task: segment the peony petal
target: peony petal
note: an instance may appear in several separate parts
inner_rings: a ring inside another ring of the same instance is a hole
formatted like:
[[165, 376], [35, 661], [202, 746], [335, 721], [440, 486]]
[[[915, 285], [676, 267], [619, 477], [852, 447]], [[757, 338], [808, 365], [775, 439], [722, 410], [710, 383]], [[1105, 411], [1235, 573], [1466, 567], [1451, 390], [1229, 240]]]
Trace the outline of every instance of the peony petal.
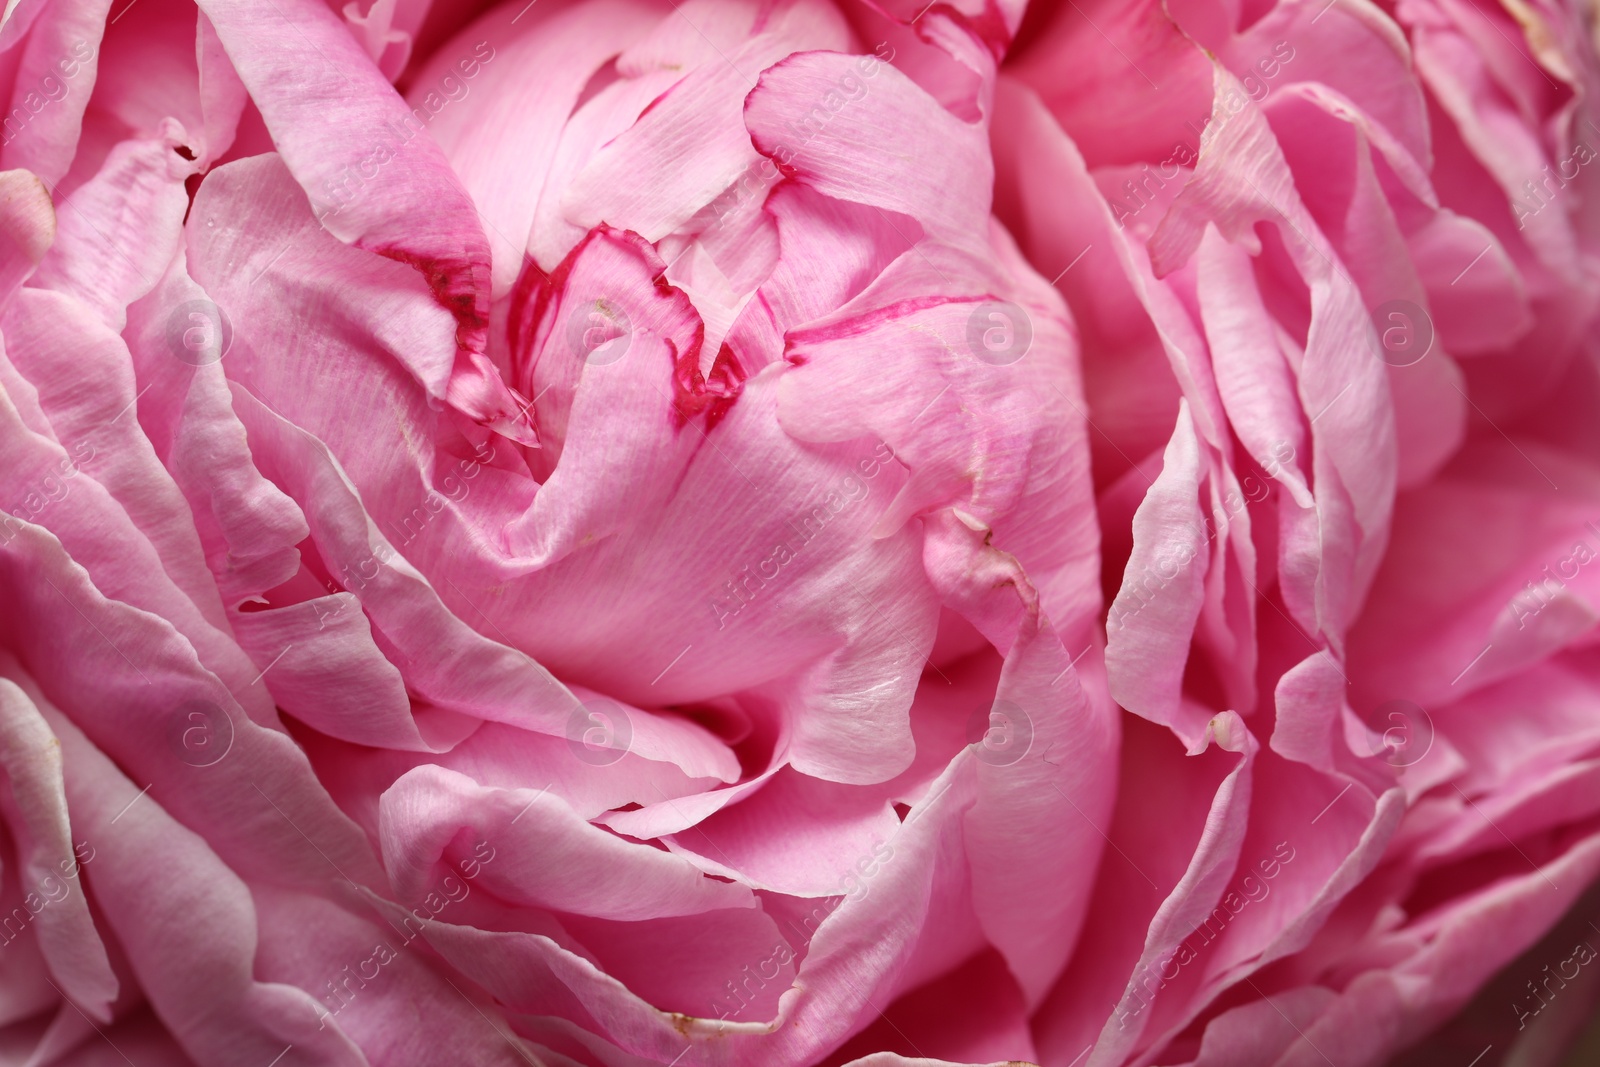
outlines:
[[115, 147], [98, 174], [72, 192], [62, 205], [56, 242], [32, 281], [34, 285], [73, 295], [92, 308], [109, 329], [120, 332], [126, 323], [125, 307], [152, 290], [177, 251], [188, 200], [183, 183], [197, 168], [176, 151], [184, 136], [182, 128], [169, 120], [160, 127], [161, 140], [125, 141]]
[[738, 120], [755, 76], [799, 49], [848, 48], [850, 34], [831, 5], [805, 0], [795, 5], [814, 12], [806, 36], [773, 33], [759, 34], [716, 60], [705, 63], [654, 100], [639, 120], [597, 152], [563, 192], [563, 210], [571, 222], [586, 229], [604, 223], [641, 233], [648, 241], [660, 240], [709, 203], [757, 160], [751, 141]]
[[[461, 179], [484, 221], [492, 255], [493, 297], [507, 293], [520, 270], [535, 211], [568, 116], [593, 74], [650, 28], [662, 11], [648, 0], [604, 0], [599, 4], [570, 5], [550, 13], [541, 8], [519, 11], [506, 4], [440, 48], [416, 73], [406, 101]], [[461, 106], [474, 93], [472, 106]]]
[[[0, 589], [25, 612], [16, 618], [49, 619], [45, 626], [21, 627], [11, 617], [0, 621], [0, 634], [23, 668], [44, 686], [52, 704], [71, 710], [73, 724], [121, 767], [143, 779], [182, 825], [199, 829], [220, 858], [242, 876], [324, 888], [329, 880], [329, 857], [352, 876], [377, 885], [382, 873], [354, 826], [340, 816], [312, 775], [303, 754], [281, 733], [256, 724], [241, 711], [239, 700], [200, 664], [193, 648], [170, 624], [150, 613], [104, 597], [46, 530], [11, 518], [0, 546]], [[239, 696], [248, 704], [249, 681], [239, 682]], [[46, 715], [54, 730], [65, 719]], [[44, 698], [24, 687], [36, 706]], [[264, 794], [263, 787], [276, 791], [277, 801]]]
[[39, 4], [15, 22], [19, 32], [26, 29], [13, 79], [10, 108], [22, 107], [27, 118], [13, 137], [10, 130], [0, 149], [0, 169], [24, 168], [33, 172], [53, 193], [70, 168], [82, 131], [85, 110], [96, 83], [99, 51], [110, 5], [109, 0], [74, 0], [59, 4]]
[[[828, 196], [910, 216], [930, 234], [954, 244], [969, 243], [985, 234], [993, 171], [983, 131], [952, 116], [906, 76], [872, 56], [859, 57], [819, 52], [797, 54], [764, 71], [745, 102], [745, 122], [757, 150], [777, 163], [782, 172]], [[862, 158], [895, 159], [896, 164], [863, 171]]]
[[[264, 11], [229, 0], [217, 0], [202, 7], [274, 137], [288, 170], [309, 194], [319, 222], [340, 239], [418, 270], [439, 306], [455, 318], [454, 345], [431, 340], [426, 353], [408, 348], [396, 354], [429, 390], [475, 420], [520, 440], [532, 440], [515, 400], [485, 356], [491, 255], [473, 206], [435, 144], [412, 127], [402, 101], [331, 12], [314, 0], [292, 0], [293, 22], [283, 10]], [[372, 130], [372, 140], [329, 133], [352, 129]], [[309, 213], [296, 202], [290, 211], [310, 222]]]
[[25, 170], [0, 171], [0, 308], [4, 307], [17, 287], [32, 274], [55, 239], [57, 222], [47, 189], [36, 176]]
[[[46, 704], [43, 709], [62, 745], [69, 802], [96, 854], [85, 872], [108, 923], [128, 953], [141, 988], [188, 1053], [204, 1062], [267, 1058], [294, 1044], [316, 1064], [364, 1064], [357, 1047], [340, 1033], [317, 1026], [312, 1000], [304, 991], [290, 986], [256, 982], [251, 974], [256, 938], [254, 911], [246, 885], [210, 850], [205, 840], [172, 819], [154, 798], [147, 798], [64, 716]], [[174, 869], [185, 874], [156, 890]]]
[[[57, 461], [60, 478], [91, 480], [109, 494], [108, 506], [126, 513], [120, 523], [132, 525], [160, 561], [160, 571], [190, 603], [167, 616], [174, 621], [204, 619], [192, 624], [197, 641], [205, 629], [226, 630], [215, 586], [182, 496], [142, 432], [136, 408], [139, 395], [126, 344], [111, 329], [97, 322], [90, 308], [73, 296], [31, 289], [19, 294], [3, 318], [9, 357], [37, 390], [38, 401], [65, 458]], [[211, 644], [210, 655], [227, 655], [219, 644]], [[80, 530], [60, 535], [75, 544]], [[86, 552], [80, 558], [86, 562], [94, 557]]]
[[81, 887], [74, 884], [81, 874], [81, 862], [93, 855], [93, 849], [80, 850], [75, 842], [62, 777], [62, 755], [59, 742], [26, 694], [8, 679], [0, 678], [0, 765], [4, 766], [10, 789], [0, 802], [20, 864], [19, 870], [30, 916], [39, 897], [47, 903], [38, 905], [36, 932], [47, 966], [64, 993], [103, 1024], [119, 989]]
[[[654, 849], [630, 844], [581, 820], [560, 798], [547, 792], [487, 790], [463, 775], [437, 767], [421, 767], [405, 774], [383, 796], [380, 825], [385, 861], [397, 893], [404, 900], [417, 901], [457, 835], [466, 830], [495, 843], [496, 862], [486, 865], [481, 884], [508, 903], [619, 920], [633, 920], [694, 914], [718, 909], [756, 906], [750, 891], [704, 877], [685, 861]], [[531, 817], [512, 830], [526, 812]]]
[[1201, 477], [1199, 448], [1186, 402], [1180, 402], [1179, 416], [1159, 474], [1134, 518], [1134, 550], [1125, 569], [1122, 585], [1108, 615], [1106, 661], [1112, 696], [1122, 706], [1153, 721], [1169, 725], [1190, 745], [1196, 744], [1205, 724], [1191, 715], [1180, 718], [1180, 688], [1190, 638], [1201, 609], [1202, 585], [1209, 563], [1199, 544], [1205, 526], [1196, 498]]

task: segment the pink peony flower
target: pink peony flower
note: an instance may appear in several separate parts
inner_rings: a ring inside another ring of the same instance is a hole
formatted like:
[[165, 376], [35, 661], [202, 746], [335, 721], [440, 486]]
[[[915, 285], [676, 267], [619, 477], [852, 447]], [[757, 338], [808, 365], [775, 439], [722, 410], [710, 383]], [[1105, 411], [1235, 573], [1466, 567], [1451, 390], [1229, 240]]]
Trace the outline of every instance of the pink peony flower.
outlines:
[[[499, 5], [401, 3], [19, 0], [0, 23], [0, 78], [11, 87], [0, 164], [0, 824], [0, 1048], [28, 1064], [501, 1065], [1304, 1064], [1362, 1067], [1483, 1038], [1488, 1056], [1553, 1064], [1596, 998], [1576, 904], [1600, 872], [1600, 507], [1590, 149], [1595, 27], [1577, 6], [1335, 2], [862, 5], [832, 0], [519, 0]], [[1468, 1002], [1499, 1025], [1432, 1032]]]
[[1551, 1063], [1595, 996], [1543, 985], [1545, 964], [1575, 980], [1574, 937], [1507, 970], [1515, 994], [1476, 1004], [1472, 1042], [1427, 1036], [1556, 921], [1600, 871], [1600, 663], [1593, 651], [1600, 610], [1595, 348], [1598, 232], [1593, 214], [1595, 13], [1579, 5], [1302, 3], [1082, 4], [1042, 13], [1001, 74], [996, 106], [997, 212], [1041, 271], [1056, 270], [1081, 334], [1108, 589], [1106, 665], [1110, 695], [1133, 716], [1124, 737], [1117, 814], [1085, 933], [1064, 976], [1032, 1018], [1041, 1061], [1174, 1064], [1374, 1064], [1413, 1044], [1415, 1062]]

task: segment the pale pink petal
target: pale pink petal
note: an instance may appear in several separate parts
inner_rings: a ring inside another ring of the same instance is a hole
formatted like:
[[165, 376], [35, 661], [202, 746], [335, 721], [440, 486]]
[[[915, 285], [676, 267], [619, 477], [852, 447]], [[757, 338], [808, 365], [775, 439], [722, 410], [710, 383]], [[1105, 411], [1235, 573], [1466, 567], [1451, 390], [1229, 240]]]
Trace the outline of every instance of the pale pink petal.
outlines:
[[107, 1021], [118, 986], [80, 884], [81, 862], [91, 852], [79, 851], [73, 833], [84, 834], [82, 815], [75, 832], [62, 779], [62, 755], [59, 742], [27, 696], [13, 682], [0, 677], [0, 762], [5, 768], [10, 789], [0, 800], [20, 866], [19, 874], [28, 914], [38, 913], [34, 928], [44, 959], [63, 992], [102, 1023]]
[[301, 509], [264, 478], [253, 462], [244, 427], [234, 413], [223, 366], [210, 361], [223, 352], [216, 307], [188, 275], [181, 256], [174, 260], [157, 288], [131, 307], [125, 336], [140, 386], [137, 405], [130, 412], [184, 495], [224, 608], [231, 610], [292, 578], [300, 568], [300, 556], [295, 547], [308, 533]]
[[542, 5], [527, 9], [507, 3], [440, 48], [415, 74], [407, 99], [414, 119], [440, 147], [480, 212], [491, 248], [494, 297], [507, 293], [520, 271], [535, 212], [568, 117], [590, 78], [666, 13], [657, 5], [643, 0], [620, 0], [567, 6], [552, 11]]
[[122, 142], [115, 147], [98, 174], [72, 192], [58, 210], [58, 238], [32, 280], [32, 284], [75, 296], [93, 309], [108, 327], [119, 332], [126, 323], [126, 306], [153, 290], [181, 243], [181, 228], [188, 205], [184, 184], [197, 165], [179, 154], [185, 135], [182, 128], [169, 120], [157, 128], [160, 139]]
[[98, 55], [111, 0], [71, 0], [67, 3], [39, 4], [13, 21], [26, 35], [17, 47], [17, 65], [10, 84], [10, 109], [22, 108], [27, 121], [0, 149], [0, 167], [30, 169], [52, 190], [68, 173], [82, 132], [85, 109], [96, 84]]
[[[491, 1067], [526, 1067], [530, 1053], [505, 1021], [495, 1018], [496, 1004], [432, 957], [416, 940], [416, 920], [408, 925], [385, 914], [355, 913], [321, 893], [298, 893], [275, 886], [256, 885], [252, 893], [261, 933], [254, 964], [260, 980], [306, 991], [320, 1032], [341, 1033], [359, 1047], [364, 1063], [410, 1067], [429, 1063], [443, 1044], [466, 1061]], [[300, 1052], [298, 1047], [284, 1055], [284, 1063]]]
[[[432, 339], [395, 353], [429, 390], [475, 420], [518, 439], [532, 440], [515, 400], [485, 356], [489, 291], [490, 251], [472, 203], [435, 144], [405, 122], [412, 118], [402, 101], [331, 12], [317, 0], [291, 0], [294, 22], [283, 11], [220, 0], [202, 7], [274, 137], [285, 166], [306, 191], [321, 223], [339, 239], [417, 270], [439, 307], [452, 316], [455, 328], [449, 340]], [[335, 132], [357, 128], [374, 131], [375, 142]]]
[[758, 159], [750, 138], [762, 143], [754, 126], [748, 135], [738, 120], [755, 77], [796, 50], [849, 47], [849, 32], [831, 6], [807, 0], [798, 5], [815, 10], [808, 36], [762, 33], [693, 71], [653, 101], [637, 122], [599, 150], [563, 192], [564, 212], [572, 223], [587, 229], [603, 222], [639, 233], [650, 241], [660, 240], [706, 205]]
[[421, 767], [404, 775], [384, 794], [380, 823], [385, 862], [399, 899], [414, 903], [437, 877], [436, 865], [455, 859], [453, 842], [464, 832], [495, 842], [496, 861], [486, 864], [481, 883], [507, 903], [620, 920], [638, 920], [757, 905], [749, 890], [704, 877], [689, 864], [664, 852], [632, 845], [606, 831], [584, 822], [562, 799], [547, 791], [485, 789], [464, 775], [437, 767]]
[[47, 189], [36, 176], [25, 170], [0, 171], [0, 309], [9, 301], [13, 292], [37, 267], [56, 237], [57, 222]]
[[1190, 638], [1201, 609], [1203, 582], [1209, 565], [1205, 523], [1197, 499], [1202, 472], [1200, 450], [1185, 401], [1182, 405], [1159, 475], [1133, 517], [1134, 549], [1124, 570], [1122, 584], [1108, 614], [1106, 661], [1111, 694], [1119, 704], [1153, 721], [1173, 726], [1187, 744], [1195, 744], [1205, 725], [1191, 714], [1182, 715], [1181, 684]]
[[[302, 752], [283, 734], [252, 722], [239, 705], [248, 700], [249, 676], [240, 681], [237, 697], [201, 666], [192, 647], [172, 626], [153, 614], [103, 596], [48, 532], [12, 519], [0, 544], [0, 588], [29, 618], [50, 620], [46, 626], [19, 627], [8, 617], [2, 632], [10, 651], [56, 706], [71, 712], [73, 725], [110, 759], [145, 782], [175, 819], [201, 834], [220, 858], [240, 876], [321, 887], [327, 883], [329, 857], [351, 876], [376, 885], [383, 875], [356, 827], [341, 816], [316, 781]], [[29, 690], [30, 699], [42, 707], [42, 697]], [[46, 717], [53, 729], [66, 719]]]
[[[911, 216], [931, 234], [952, 243], [971, 242], [985, 234], [992, 170], [983, 128], [958, 119], [896, 69], [873, 57], [809, 52], [789, 57], [764, 72], [745, 102], [744, 120], [757, 150], [774, 161], [785, 174], [830, 197]], [[888, 158], [896, 163], [868, 169], [860, 165], [863, 158]]]
[[280, 1053], [286, 1045], [297, 1045], [314, 1063], [359, 1065], [365, 1061], [357, 1047], [335, 1029], [319, 1027], [311, 996], [296, 987], [254, 981], [251, 969], [257, 939], [254, 912], [247, 885], [215, 855], [204, 840], [168, 815], [155, 798], [147, 798], [63, 715], [46, 706], [45, 712], [64, 749], [68, 800], [96, 854], [84, 871], [110, 928], [127, 951], [144, 994], [190, 1055], [204, 1061], [268, 1058]]
[[[174, 621], [203, 618], [202, 628], [225, 629], [215, 585], [205, 563], [194, 526], [180, 492], [142, 432], [137, 413], [138, 389], [125, 342], [98, 321], [88, 307], [72, 296], [29, 289], [18, 295], [3, 319], [10, 359], [37, 391], [38, 401], [64, 456], [57, 461], [57, 477], [87, 487], [92, 481], [109, 495], [108, 505], [125, 513], [121, 521], [138, 529], [140, 538], [160, 560], [159, 570], [189, 602], [185, 610], [167, 616]], [[63, 541], [73, 541], [85, 531], [63, 532]], [[218, 644], [216, 655], [227, 655]]]

